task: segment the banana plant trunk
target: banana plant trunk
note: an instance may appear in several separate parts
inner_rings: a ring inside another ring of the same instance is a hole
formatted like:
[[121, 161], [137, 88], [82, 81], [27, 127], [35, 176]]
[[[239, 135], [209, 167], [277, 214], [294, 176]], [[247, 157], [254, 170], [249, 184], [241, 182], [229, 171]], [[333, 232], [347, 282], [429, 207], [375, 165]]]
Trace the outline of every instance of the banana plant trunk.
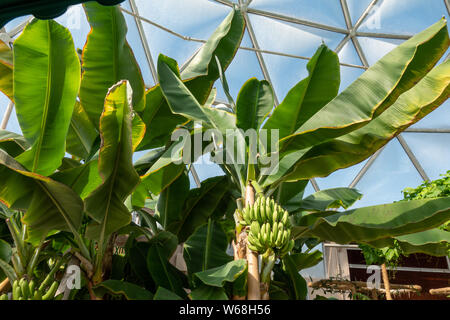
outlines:
[[[247, 282], [248, 284], [248, 289], [247, 300], [261, 300], [260, 282], [259, 267], [258, 262], [259, 254], [250, 250], [247, 245], [247, 251], [248, 273], [248, 278]], [[250, 206], [254, 204], [255, 200], [255, 191], [249, 182], [246, 188], [245, 201], [245, 206]]]
[[390, 290], [390, 284], [386, 267], [387, 266], [383, 263], [381, 266], [382, 272], [382, 277], [386, 293], [386, 300], [392, 300], [392, 298]]

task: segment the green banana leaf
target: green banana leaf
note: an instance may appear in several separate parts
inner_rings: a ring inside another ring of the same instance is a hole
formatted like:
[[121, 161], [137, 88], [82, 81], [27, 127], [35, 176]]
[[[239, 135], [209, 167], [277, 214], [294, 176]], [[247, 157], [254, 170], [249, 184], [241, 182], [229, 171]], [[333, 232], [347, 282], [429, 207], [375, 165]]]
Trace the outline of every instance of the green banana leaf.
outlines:
[[163, 287], [158, 287], [155, 294], [154, 295], [153, 300], [183, 300], [183, 299], [171, 291], [166, 289]]
[[163, 147], [159, 147], [151, 150], [146, 153], [137, 160], [134, 162], [134, 166], [138, 173], [141, 175], [145, 174], [158, 159], [163, 155], [167, 148]]
[[19, 155], [29, 148], [30, 146], [26, 139], [22, 136], [13, 132], [5, 130], [0, 130], [0, 148], [7, 152], [10, 156], [15, 157]]
[[360, 208], [337, 213], [323, 217], [318, 217], [313, 224], [308, 227], [294, 226], [292, 230], [292, 234], [295, 238], [300, 237], [316, 237], [322, 240], [328, 241], [332, 241], [343, 244], [351, 242], [368, 242], [389, 237], [394, 237], [423, 231], [435, 228], [450, 219], [450, 197], [444, 198], [415, 200]]
[[449, 45], [449, 38], [445, 19], [443, 18], [437, 23], [406, 41], [386, 55], [371, 67], [360, 77], [329, 103], [322, 108], [307, 121], [293, 134], [282, 139], [280, 143], [289, 144], [288, 150], [298, 150], [322, 143], [350, 132], [362, 127], [377, 117], [390, 107], [398, 98], [401, 94], [412, 88], [423, 77], [431, 70], [445, 52]]
[[285, 274], [289, 279], [288, 284], [295, 300], [305, 300], [307, 296], [308, 291], [307, 284], [305, 280], [298, 271], [298, 268], [293, 259], [290, 255], [285, 255], [282, 260], [283, 268]]
[[209, 286], [218, 287], [223, 287], [225, 284], [225, 282], [234, 282], [246, 269], [247, 265], [247, 261], [244, 259], [237, 259], [239, 260], [234, 260], [227, 263], [218, 267], [213, 268], [200, 272], [194, 273], [194, 276], [200, 280], [205, 284]]
[[69, 153], [82, 159], [86, 159], [89, 155], [91, 153], [94, 142], [98, 135], [98, 132], [96, 128], [89, 118], [88, 114], [79, 101], [77, 101], [74, 108], [66, 141], [66, 151]]
[[[196, 54], [193, 60], [189, 62], [184, 70], [181, 74], [181, 78], [186, 86], [193, 94], [200, 104], [204, 104], [209, 98], [212, 86], [219, 77], [219, 70], [215, 56], [219, 60], [220, 64], [224, 70], [228, 67], [238, 49], [244, 34], [245, 27], [245, 23], [241, 10], [233, 9], [230, 13]], [[147, 102], [144, 111], [139, 113], [149, 129], [146, 134], [138, 150], [142, 150], [162, 146], [168, 141], [170, 133], [174, 130], [177, 125], [184, 123], [187, 119], [181, 115], [173, 114], [168, 105], [159, 85], [157, 85], [148, 91], [146, 95]]]
[[[149, 164], [152, 163], [151, 167], [148, 170], [141, 178], [143, 182], [146, 186], [154, 195], [158, 195], [182, 174], [186, 167], [185, 159], [192, 163], [202, 154], [204, 149], [203, 146], [200, 154], [196, 154], [195, 151], [191, 153], [192, 147], [199, 136], [201, 140], [202, 129], [194, 129], [191, 133], [189, 137], [183, 135], [180, 140], [173, 142], [161, 155], [159, 149], [149, 158], [142, 160]], [[185, 153], [185, 149], [187, 150], [187, 154]]]
[[255, 78], [251, 78], [242, 87], [238, 95], [236, 103], [236, 109], [237, 127], [238, 127], [244, 130], [253, 129], [259, 129], [261, 125], [272, 109], [274, 105], [274, 95], [273, 90], [268, 82], [265, 80], [260, 81]]
[[201, 301], [210, 300], [228, 300], [228, 296], [227, 296], [225, 291], [223, 288], [204, 285], [201, 285], [190, 292], [189, 297], [193, 300], [203, 300]]
[[446, 61], [436, 67], [428, 74], [414, 87], [405, 93], [387, 110], [367, 125], [352, 132], [330, 141], [316, 146], [306, 153], [296, 165], [294, 170], [285, 178], [289, 180], [306, 179], [311, 177], [326, 176], [338, 169], [347, 167], [360, 162], [369, 157], [401, 132], [427, 115], [447, 100], [450, 94], [450, 61]]
[[402, 250], [405, 254], [424, 253], [433, 256], [449, 256], [450, 252], [450, 232], [438, 229], [433, 229], [424, 231], [400, 236], [397, 237], [381, 239], [377, 241], [370, 242], [369, 244], [378, 248], [387, 247], [393, 247], [395, 239], [397, 241]]
[[13, 53], [11, 49], [7, 44], [0, 40], [0, 91], [4, 93], [12, 102], [14, 98], [13, 95]]
[[183, 207], [188, 195], [190, 187], [190, 181], [187, 173], [184, 169], [184, 172], [160, 194], [158, 200], [155, 212], [155, 216], [158, 220], [164, 230], [171, 231], [175, 230], [177, 225], [183, 220]]
[[188, 194], [183, 209], [181, 219], [177, 224], [172, 225], [171, 230], [178, 235], [180, 242], [186, 241], [194, 232], [198, 227], [208, 222], [209, 217], [214, 218], [214, 214], [218, 211], [221, 218], [226, 210], [223, 198], [227, 199], [226, 195], [230, 187], [227, 178], [224, 176], [219, 176], [204, 180], [199, 188], [191, 189]]
[[186, 298], [187, 295], [183, 288], [183, 282], [177, 269], [172, 265], [168, 261], [167, 255], [164, 251], [164, 249], [157, 245], [150, 246], [147, 256], [147, 267], [150, 274], [157, 287], [158, 286], [173, 292], [182, 298]]
[[218, 223], [210, 219], [208, 223], [200, 227], [188, 238], [184, 244], [184, 251], [183, 255], [187, 266], [188, 273], [192, 275], [192, 274], [221, 266], [226, 263], [230, 262], [233, 258], [226, 253], [228, 242], [224, 232]]
[[10, 208], [26, 210], [26, 213], [22, 220], [28, 226], [28, 241], [32, 243], [38, 243], [41, 238], [53, 230], [68, 231], [72, 232], [80, 246], [78, 231], [81, 226], [83, 214], [83, 203], [77, 194], [68, 187], [63, 184], [46, 177], [30, 172], [25, 169], [15, 160], [2, 150], [0, 150], [0, 175], [2, 179], [0, 186], [0, 200]]
[[323, 44], [318, 49], [307, 65], [309, 73], [308, 77], [302, 80], [293, 87], [288, 93], [280, 105], [278, 105], [264, 126], [266, 130], [279, 129], [279, 138], [281, 139], [293, 133], [316, 113], [337, 96], [340, 83], [340, 70], [339, 59], [336, 53]]
[[65, 140], [80, 84], [80, 64], [70, 32], [66, 28], [51, 20], [33, 20], [24, 30], [14, 43], [14, 96], [17, 117], [24, 136], [32, 146], [30, 149], [18, 156], [17, 160], [32, 172], [50, 176], [60, 165], [65, 153]]
[[111, 233], [130, 223], [131, 216], [124, 202], [136, 187], [140, 181], [137, 173], [132, 164], [132, 131], [131, 88], [128, 81], [121, 81], [111, 88], [105, 100], [104, 110], [100, 119], [100, 131], [102, 142], [99, 154], [98, 171], [103, 180], [101, 185], [85, 198], [85, 210], [95, 221], [88, 226], [86, 233], [88, 238], [99, 240], [99, 251], [101, 253], [106, 240]]
[[17, 281], [17, 277], [15, 272], [12, 266], [2, 259], [0, 259], [0, 268], [9, 280], [11, 284], [11, 286], [16, 279]]
[[56, 172], [50, 177], [53, 179], [64, 184], [69, 187], [83, 199], [83, 200], [102, 184], [102, 179], [99, 173], [98, 168], [98, 160], [92, 160], [92, 161], [74, 168], [72, 168]]
[[158, 58], [157, 67], [159, 83], [163, 94], [172, 112], [188, 118], [191, 120], [204, 122], [208, 124], [210, 123], [209, 119], [204, 113], [201, 105], [181, 79], [178, 67], [177, 62], [171, 58], [164, 55], [160, 54]]
[[109, 279], [97, 285], [94, 289], [95, 292], [101, 296], [103, 295], [105, 291], [111, 293], [115, 295], [119, 295], [123, 296], [128, 300], [153, 300], [153, 295], [152, 293], [137, 285], [126, 281]]
[[292, 262], [296, 267], [297, 272], [299, 272], [304, 269], [306, 269], [312, 267], [316, 265], [321, 261], [323, 260], [323, 252], [319, 251], [320, 250], [315, 250], [315, 251], [308, 253], [295, 253], [290, 255], [290, 258]]
[[322, 190], [314, 193], [307, 197], [302, 200], [300, 205], [300, 209], [304, 210], [323, 211], [330, 209], [337, 209], [341, 207], [345, 209], [351, 207], [354, 203], [362, 198], [362, 194], [353, 188], [346, 188], [337, 188]]
[[122, 80], [128, 80], [133, 90], [132, 99], [134, 109], [137, 111], [144, 109], [145, 99], [144, 93], [145, 85], [138, 64], [130, 47], [126, 40], [127, 28], [125, 20], [118, 6], [107, 7], [94, 2], [84, 3], [85, 11], [89, 22], [91, 26], [91, 31], [88, 36], [86, 44], [83, 50], [82, 59], [82, 65], [83, 71], [79, 96], [82, 106], [86, 111], [91, 122], [98, 128], [106, 94], [111, 86]]

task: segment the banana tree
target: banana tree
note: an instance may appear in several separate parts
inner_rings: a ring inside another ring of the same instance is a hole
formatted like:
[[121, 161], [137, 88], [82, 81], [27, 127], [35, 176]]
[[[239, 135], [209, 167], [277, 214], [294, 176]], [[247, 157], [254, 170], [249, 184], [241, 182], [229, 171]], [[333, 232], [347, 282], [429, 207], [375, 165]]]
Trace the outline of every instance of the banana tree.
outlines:
[[[448, 220], [450, 215], [450, 198], [416, 200], [337, 212], [336, 207], [347, 207], [348, 190], [333, 191], [325, 190], [328, 195], [323, 199], [324, 194], [314, 195], [312, 199], [302, 199], [301, 195], [308, 179], [326, 176], [339, 169], [348, 167], [366, 159], [400, 133], [442, 104], [449, 97], [450, 61], [435, 66], [450, 45], [445, 18], [397, 47], [377, 62], [345, 90], [338, 94], [340, 80], [338, 56], [322, 44], [308, 64], [309, 76], [294, 86], [280, 104], [274, 108], [272, 88], [266, 81], [251, 79], [245, 83], [238, 95], [236, 103], [231, 97], [227, 108], [215, 108], [197, 98], [190, 88], [183, 83], [176, 61], [163, 55], [158, 58], [158, 74], [161, 90], [172, 112], [201, 124], [203, 130], [214, 130], [212, 146], [202, 150], [211, 153], [212, 159], [218, 163], [233, 182], [239, 197], [236, 214], [235, 260], [246, 258], [248, 262], [248, 299], [268, 298], [269, 285], [261, 285], [258, 267], [258, 255], [265, 257], [273, 251], [281, 259], [281, 264], [269, 263], [276, 268], [274, 281], [284, 276], [292, 279], [294, 291], [301, 297], [302, 281], [298, 279], [298, 269], [290, 254], [280, 256], [276, 243], [268, 246], [267, 237], [273, 237], [275, 207], [280, 204], [285, 210], [294, 205], [294, 213], [291, 209], [290, 222], [284, 226], [292, 239], [315, 239], [340, 243], [359, 242], [381, 247], [393, 238], [431, 229]], [[174, 165], [168, 153], [165, 162], [154, 166], [143, 179], [149, 181], [171, 171]], [[177, 151], [172, 152], [173, 160], [191, 152], [185, 138], [179, 142]], [[268, 198], [269, 210], [261, 204], [263, 197]], [[226, 92], [228, 86], [222, 74], [221, 78]], [[266, 281], [271, 272], [269, 267], [264, 276]], [[268, 223], [263, 233], [261, 222]], [[253, 242], [254, 234], [254, 228], [259, 238]], [[315, 202], [314, 196], [322, 200]], [[258, 248], [257, 243], [265, 245]], [[273, 165], [273, 159], [279, 160]]]
[[[87, 282], [91, 298], [96, 299], [93, 288], [109, 278], [112, 271], [113, 252], [116, 236], [131, 224], [131, 212], [149, 197], [149, 190], [163, 191], [186, 167], [176, 168], [176, 174], [166, 181], [168, 175], [150, 185], [142, 183], [138, 171], [146, 169], [146, 164], [133, 166], [133, 151], [165, 147], [170, 141], [170, 134], [176, 126], [189, 121], [185, 117], [172, 113], [158, 85], [146, 91], [138, 64], [126, 39], [127, 30], [124, 17], [118, 7], [105, 7], [90, 1], [84, 7], [91, 29], [80, 58], [75, 49], [71, 35], [67, 29], [52, 20], [32, 20], [13, 44], [13, 49], [1, 46], [0, 89], [8, 95], [14, 104], [23, 136], [2, 130], [0, 134], [0, 200], [12, 209], [24, 212], [22, 220], [26, 228], [26, 242], [35, 245], [52, 234], [59, 233], [67, 237], [73, 254], [80, 260]], [[233, 9], [185, 69], [183, 82], [195, 93], [196, 98], [203, 102], [207, 101], [212, 85], [220, 77], [215, 56], [222, 66], [228, 66], [236, 52], [244, 33], [244, 20], [239, 10]], [[186, 238], [195, 231], [191, 228], [199, 222], [191, 221], [181, 230]], [[150, 240], [155, 234], [142, 231]]]

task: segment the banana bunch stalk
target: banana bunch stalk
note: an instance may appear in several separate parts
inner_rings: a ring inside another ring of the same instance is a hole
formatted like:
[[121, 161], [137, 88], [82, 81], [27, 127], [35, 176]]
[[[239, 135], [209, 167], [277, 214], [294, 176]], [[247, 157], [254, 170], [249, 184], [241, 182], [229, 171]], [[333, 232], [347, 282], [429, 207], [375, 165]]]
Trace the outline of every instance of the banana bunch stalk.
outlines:
[[274, 253], [278, 257], [282, 257], [292, 250], [295, 241], [291, 239], [291, 226], [289, 220], [289, 213], [285, 210], [272, 199], [264, 197], [258, 197], [254, 204], [246, 207], [237, 212], [240, 217], [240, 225], [249, 226], [248, 243], [249, 248], [254, 251], [263, 254], [269, 251]]
[[[25, 276], [19, 280], [14, 280], [12, 287], [12, 300], [55, 300], [55, 294], [60, 284], [56, 281], [51, 282], [51, 278], [47, 277], [37, 289], [34, 279], [29, 281]], [[0, 300], [9, 300], [7, 294], [0, 295]]]

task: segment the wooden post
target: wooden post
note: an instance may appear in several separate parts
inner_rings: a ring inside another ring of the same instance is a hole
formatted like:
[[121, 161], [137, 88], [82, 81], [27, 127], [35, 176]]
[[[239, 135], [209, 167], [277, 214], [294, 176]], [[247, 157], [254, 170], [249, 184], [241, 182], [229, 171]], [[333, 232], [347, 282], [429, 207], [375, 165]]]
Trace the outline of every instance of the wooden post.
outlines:
[[386, 300], [392, 300], [392, 298], [390, 290], [390, 284], [386, 267], [387, 266], [383, 263], [381, 266], [382, 271], [382, 275], [385, 291], [386, 289]]

